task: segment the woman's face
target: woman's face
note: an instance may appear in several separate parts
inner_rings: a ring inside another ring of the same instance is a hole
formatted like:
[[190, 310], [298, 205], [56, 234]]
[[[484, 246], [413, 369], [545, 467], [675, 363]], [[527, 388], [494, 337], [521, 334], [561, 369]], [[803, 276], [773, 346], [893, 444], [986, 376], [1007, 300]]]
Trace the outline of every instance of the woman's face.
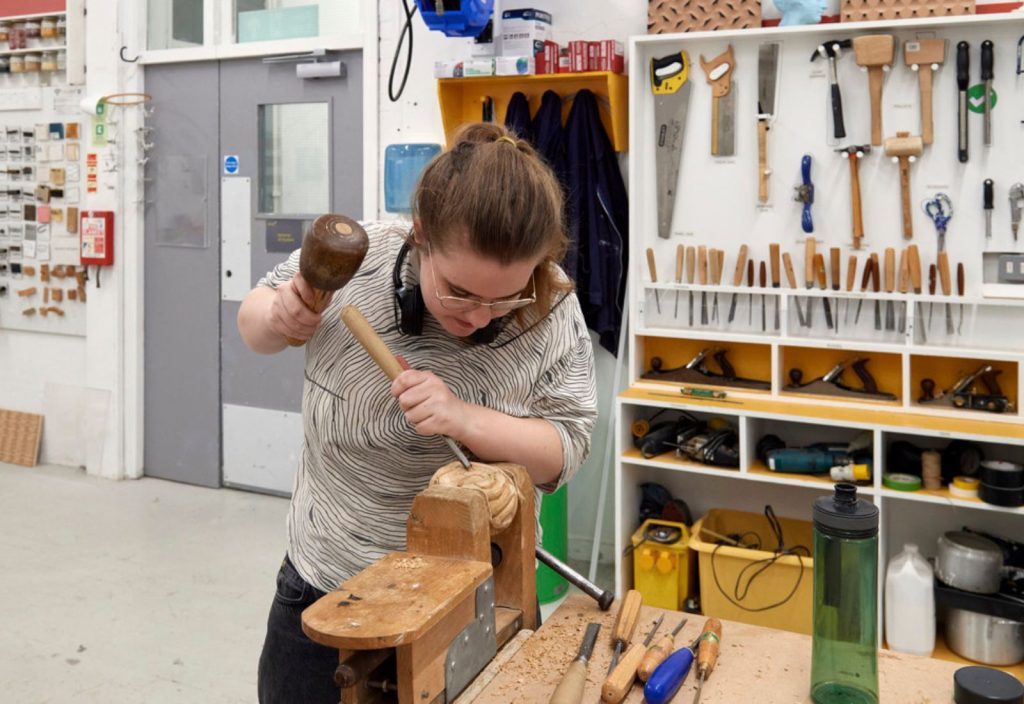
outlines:
[[489, 324], [492, 319], [500, 317], [509, 311], [482, 305], [466, 310], [452, 309], [466, 305], [443, 298], [450, 297], [469, 299], [486, 303], [533, 296], [533, 273], [543, 257], [534, 258], [505, 264], [484, 257], [464, 247], [452, 247], [445, 253], [424, 245], [418, 248], [420, 260], [420, 286], [426, 308], [447, 332], [458, 337], [466, 337]]

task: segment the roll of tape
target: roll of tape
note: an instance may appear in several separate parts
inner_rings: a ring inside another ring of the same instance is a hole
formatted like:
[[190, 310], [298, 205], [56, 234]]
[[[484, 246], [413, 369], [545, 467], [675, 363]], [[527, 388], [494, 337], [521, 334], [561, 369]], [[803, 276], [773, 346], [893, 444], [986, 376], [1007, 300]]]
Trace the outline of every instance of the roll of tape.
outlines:
[[1024, 488], [1014, 488], [994, 487], [983, 482], [980, 485], [978, 495], [981, 500], [987, 503], [1004, 507], [1017, 507], [1024, 506]]
[[956, 476], [953, 480], [949, 487], [950, 494], [955, 497], [962, 498], [978, 498], [978, 491], [980, 482], [977, 478], [962, 476]]
[[980, 466], [980, 476], [981, 482], [992, 487], [1014, 489], [1024, 488], [1024, 466], [1012, 462], [992, 460], [982, 462]]
[[914, 475], [899, 473], [888, 473], [883, 476], [883, 485], [887, 488], [899, 491], [906, 491], [910, 492], [922, 489], [922, 482], [921, 478]]

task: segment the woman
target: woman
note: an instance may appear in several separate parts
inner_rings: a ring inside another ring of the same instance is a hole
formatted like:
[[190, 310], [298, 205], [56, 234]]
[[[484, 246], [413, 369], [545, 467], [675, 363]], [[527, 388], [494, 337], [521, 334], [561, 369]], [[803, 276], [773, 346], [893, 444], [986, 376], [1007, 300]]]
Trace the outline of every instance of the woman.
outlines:
[[[242, 304], [237, 322], [244, 341], [256, 352], [271, 354], [286, 349], [286, 336], [307, 340], [303, 400], [304, 441], [288, 517], [288, 551], [279, 573], [259, 670], [260, 702], [338, 702], [339, 692], [332, 682], [338, 651], [311, 642], [301, 631], [300, 614], [305, 607], [382, 556], [405, 547], [405, 521], [413, 499], [439, 467], [454, 460], [441, 435], [452, 438], [480, 461], [507, 461], [524, 465], [538, 489], [551, 492], [573, 475], [587, 455], [597, 409], [591, 341], [572, 286], [558, 266], [566, 248], [560, 186], [534, 149], [493, 123], [464, 126], [449, 149], [427, 165], [414, 194], [413, 224], [363, 223], [371, 243], [359, 271], [319, 316], [310, 309], [311, 289], [298, 272], [298, 252], [263, 278]], [[390, 384], [337, 316], [343, 305], [354, 304], [409, 368]]]

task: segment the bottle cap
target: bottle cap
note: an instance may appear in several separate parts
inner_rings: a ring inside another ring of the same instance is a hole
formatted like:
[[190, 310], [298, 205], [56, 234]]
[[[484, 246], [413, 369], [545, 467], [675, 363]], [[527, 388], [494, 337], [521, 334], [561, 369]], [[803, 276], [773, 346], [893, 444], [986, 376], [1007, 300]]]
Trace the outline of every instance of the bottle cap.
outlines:
[[825, 533], [850, 538], [869, 538], [877, 535], [879, 520], [878, 507], [866, 501], [857, 499], [857, 485], [846, 483], [838, 483], [832, 496], [820, 497], [814, 501], [813, 518], [815, 527]]
[[1002, 671], [987, 667], [975, 666], [962, 667], [954, 673], [954, 703], [959, 704], [1024, 704], [1024, 686], [1013, 676]]

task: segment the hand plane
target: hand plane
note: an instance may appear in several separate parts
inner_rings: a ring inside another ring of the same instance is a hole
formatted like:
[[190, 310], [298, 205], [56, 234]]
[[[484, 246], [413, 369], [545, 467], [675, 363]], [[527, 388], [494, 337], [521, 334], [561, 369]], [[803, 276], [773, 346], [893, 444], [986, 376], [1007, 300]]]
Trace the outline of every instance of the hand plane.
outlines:
[[[1003, 372], [986, 363], [972, 373], [964, 375], [949, 389], [935, 396], [935, 381], [927, 377], [921, 380], [922, 395], [918, 400], [918, 404], [927, 405], [947, 406], [967, 410], [979, 410], [997, 413], [1011, 412], [1014, 407], [998, 384], [997, 376]], [[976, 386], [979, 379], [988, 393], [978, 393]]]
[[[713, 347], [702, 350], [684, 366], [673, 369], [662, 369], [663, 364], [660, 357], [652, 357], [651, 362], [651, 370], [643, 374], [641, 378], [660, 381], [680, 382], [686, 384], [702, 384], [762, 390], [770, 390], [772, 384], [768, 381], [738, 377], [734, 369], [727, 359], [725, 348]], [[710, 354], [721, 368], [721, 373], [712, 372], [707, 365], [707, 358]]]
[[[791, 383], [783, 389], [788, 392], [879, 401], [897, 401], [896, 395], [879, 390], [874, 378], [866, 368], [868, 358], [857, 358], [838, 363], [824, 376], [804, 384], [802, 380], [802, 370], [795, 368], [790, 370], [789, 375]], [[852, 387], [842, 382], [843, 373], [847, 367], [851, 367], [862, 383], [861, 388]]]

